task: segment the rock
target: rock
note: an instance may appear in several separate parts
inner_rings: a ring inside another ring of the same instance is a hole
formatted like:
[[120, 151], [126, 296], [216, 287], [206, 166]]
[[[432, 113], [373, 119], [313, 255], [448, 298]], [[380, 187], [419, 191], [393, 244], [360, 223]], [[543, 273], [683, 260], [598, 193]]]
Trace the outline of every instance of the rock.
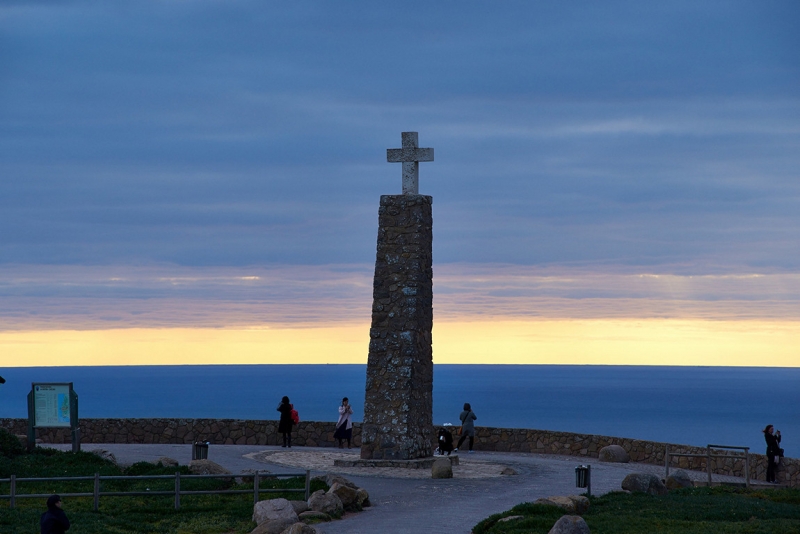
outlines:
[[353, 508], [357, 503], [358, 498], [357, 493], [357, 489], [343, 485], [336, 481], [328, 490], [328, 494], [334, 494], [340, 499], [344, 508], [347, 509]]
[[590, 534], [590, 529], [584, 520], [580, 516], [574, 515], [565, 515], [558, 520], [550, 530], [548, 534]]
[[288, 528], [284, 530], [281, 534], [316, 534], [318, 530], [302, 522], [299, 522], [292, 525]]
[[327, 514], [321, 512], [309, 511], [311, 510], [299, 513], [299, 519], [302, 521], [331, 521], [332, 518]]
[[327, 475], [316, 476], [311, 480], [316, 480], [324, 482], [329, 488], [333, 486], [334, 483], [338, 483], [342, 485], [357, 489], [357, 485], [344, 477], [340, 475], [332, 474], [325, 474]]
[[189, 464], [189, 469], [192, 474], [230, 474], [232, 473], [220, 465], [210, 460], [205, 459], [203, 460], [192, 460]]
[[94, 449], [89, 451], [87, 451], [98, 456], [103, 459], [111, 462], [117, 466], [117, 460], [114, 454], [104, 449]]
[[508, 467], [504, 467], [501, 471], [500, 474], [509, 476], [518, 475], [518, 472], [516, 471], [512, 468]]
[[581, 515], [588, 511], [590, 504], [589, 499], [585, 496], [571, 495], [567, 497], [575, 503], [575, 508], [576, 514]]
[[249, 469], [245, 469], [240, 472], [241, 476], [237, 476], [235, 479], [236, 484], [252, 483], [254, 479], [253, 475], [259, 472], [263, 473], [269, 471], [263, 470]]
[[312, 494], [308, 501], [308, 505], [312, 511], [322, 512], [335, 517], [340, 516], [344, 508], [342, 503], [338, 496], [334, 494], [326, 493], [322, 490], [318, 490]]
[[309, 510], [308, 502], [304, 501], [292, 500], [289, 501], [293, 508], [296, 514], [300, 514]]
[[358, 488], [357, 492], [358, 498], [358, 504], [362, 507], [368, 507], [372, 505], [369, 500], [369, 496], [368, 491], [362, 488]]
[[622, 483], [622, 489], [634, 492], [639, 492], [654, 495], [663, 495], [668, 492], [667, 488], [657, 476], [651, 474], [635, 473], [631, 473], [625, 477]]
[[670, 474], [665, 483], [667, 489], [671, 490], [689, 487], [693, 487], [693, 482], [685, 471], [679, 469]]
[[568, 496], [553, 496], [539, 499], [535, 501], [535, 504], [541, 504], [553, 506], [556, 506], [572, 514], [582, 515], [589, 509], [590, 503], [589, 499], [585, 496], [572, 495]]
[[179, 465], [178, 461], [174, 459], [169, 457], [164, 456], [153, 462], [156, 464], [160, 464], [165, 467], [174, 467]]
[[445, 458], [440, 458], [435, 461], [431, 469], [432, 478], [437, 479], [453, 478], [452, 464], [449, 459]]
[[288, 520], [270, 520], [262, 523], [252, 530], [250, 534], [282, 534], [286, 529], [295, 523]]
[[600, 449], [598, 456], [599, 461], [603, 462], [624, 463], [630, 462], [630, 457], [626, 450], [620, 445], [613, 444]]
[[254, 510], [252, 520], [259, 525], [268, 521], [282, 521], [286, 523], [282, 529], [276, 532], [280, 532], [290, 525], [299, 521], [299, 519], [290, 501], [282, 498], [266, 500], [257, 502], [254, 506]]
[[512, 515], [514, 516], [509, 516], [502, 518], [497, 521], [498, 523], [503, 522], [507, 522], [520, 519], [524, 519], [524, 516], [520, 515]]

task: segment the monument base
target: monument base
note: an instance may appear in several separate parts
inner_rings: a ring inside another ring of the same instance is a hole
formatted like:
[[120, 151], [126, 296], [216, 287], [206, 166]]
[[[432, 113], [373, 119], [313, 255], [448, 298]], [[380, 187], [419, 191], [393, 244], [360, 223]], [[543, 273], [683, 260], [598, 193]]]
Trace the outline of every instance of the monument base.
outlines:
[[360, 459], [354, 460], [338, 459], [334, 460], [334, 466], [341, 467], [384, 467], [414, 469], [430, 469], [435, 461], [442, 458], [449, 459], [453, 467], [459, 465], [459, 459], [458, 455], [453, 455], [449, 456], [440, 456], [407, 460], [393, 460], [375, 459], [369, 460]]

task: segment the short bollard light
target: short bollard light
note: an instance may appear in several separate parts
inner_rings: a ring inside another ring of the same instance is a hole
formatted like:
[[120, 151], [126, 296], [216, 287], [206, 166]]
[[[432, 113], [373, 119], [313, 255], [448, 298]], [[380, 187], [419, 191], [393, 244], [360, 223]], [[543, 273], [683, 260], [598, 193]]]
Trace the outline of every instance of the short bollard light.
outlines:
[[587, 488], [587, 494], [591, 496], [591, 465], [582, 465], [575, 468], [576, 478], [576, 487], [581, 488]]

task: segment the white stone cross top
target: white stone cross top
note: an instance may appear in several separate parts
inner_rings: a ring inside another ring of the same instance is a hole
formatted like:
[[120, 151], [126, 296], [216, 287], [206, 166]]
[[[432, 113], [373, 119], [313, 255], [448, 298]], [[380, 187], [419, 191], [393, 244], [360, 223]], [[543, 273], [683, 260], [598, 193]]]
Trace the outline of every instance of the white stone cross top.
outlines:
[[402, 132], [402, 148], [398, 149], [387, 149], [387, 162], [402, 162], [402, 194], [419, 194], [418, 182], [419, 180], [419, 162], [428, 162], [434, 160], [434, 148], [418, 148], [418, 132]]

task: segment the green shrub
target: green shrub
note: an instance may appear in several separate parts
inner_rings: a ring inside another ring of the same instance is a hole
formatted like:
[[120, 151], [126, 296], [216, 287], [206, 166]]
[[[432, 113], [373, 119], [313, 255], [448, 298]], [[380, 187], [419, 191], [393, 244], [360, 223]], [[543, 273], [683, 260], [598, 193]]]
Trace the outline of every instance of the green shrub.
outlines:
[[12, 458], [23, 454], [25, 451], [22, 445], [16, 435], [12, 434], [4, 428], [0, 428], [0, 456], [4, 456], [8, 458]]

